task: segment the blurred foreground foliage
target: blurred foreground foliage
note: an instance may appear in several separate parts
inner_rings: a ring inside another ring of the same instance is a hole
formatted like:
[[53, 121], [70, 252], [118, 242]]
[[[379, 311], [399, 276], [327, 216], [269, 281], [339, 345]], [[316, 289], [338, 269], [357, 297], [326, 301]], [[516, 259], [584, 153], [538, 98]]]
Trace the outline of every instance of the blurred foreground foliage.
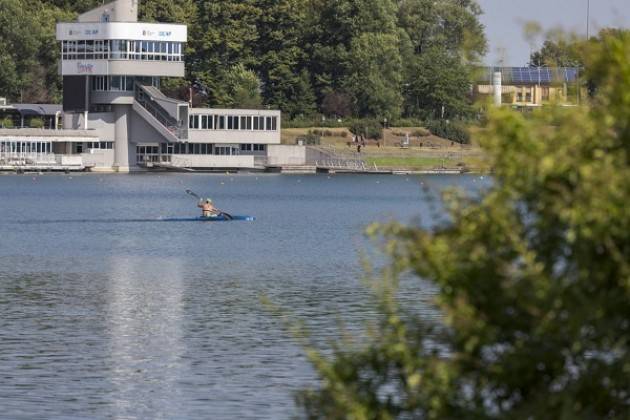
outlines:
[[[305, 417], [364, 419], [414, 418], [441, 419], [531, 419], [630, 418], [630, 209], [630, 59], [630, 36], [625, 34], [585, 45], [582, 53], [589, 75], [598, 88], [590, 104], [570, 109], [549, 107], [525, 119], [522, 114], [503, 109], [492, 110], [479, 140], [494, 164], [494, 184], [481, 198], [472, 198], [454, 191], [443, 197], [451, 222], [429, 229], [393, 224], [373, 228], [371, 232], [381, 238], [393, 262], [373, 286], [382, 317], [368, 332], [363, 343], [337, 342], [328, 357], [310, 346], [307, 352], [321, 379], [320, 388], [301, 391], [296, 397]], [[445, 316], [437, 326], [402, 311], [396, 297], [399, 272], [410, 271], [436, 285], [435, 304]]]

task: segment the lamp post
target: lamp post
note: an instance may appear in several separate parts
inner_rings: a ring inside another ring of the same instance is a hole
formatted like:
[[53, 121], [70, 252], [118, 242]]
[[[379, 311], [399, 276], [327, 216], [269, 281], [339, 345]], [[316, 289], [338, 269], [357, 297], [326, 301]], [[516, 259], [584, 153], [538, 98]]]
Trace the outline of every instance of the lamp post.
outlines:
[[591, 39], [590, 38], [590, 0], [587, 0], [587, 25], [586, 30], [587, 40]]

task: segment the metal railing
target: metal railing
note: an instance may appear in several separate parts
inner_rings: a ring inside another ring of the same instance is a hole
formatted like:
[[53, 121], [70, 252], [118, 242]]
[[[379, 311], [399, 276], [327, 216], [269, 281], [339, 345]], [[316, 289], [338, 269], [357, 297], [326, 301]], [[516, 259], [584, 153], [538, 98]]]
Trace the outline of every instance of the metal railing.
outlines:
[[326, 160], [316, 161], [315, 165], [320, 168], [331, 169], [345, 170], [358, 171], [368, 171], [369, 169], [364, 161], [360, 160], [329, 159], [331, 160]]

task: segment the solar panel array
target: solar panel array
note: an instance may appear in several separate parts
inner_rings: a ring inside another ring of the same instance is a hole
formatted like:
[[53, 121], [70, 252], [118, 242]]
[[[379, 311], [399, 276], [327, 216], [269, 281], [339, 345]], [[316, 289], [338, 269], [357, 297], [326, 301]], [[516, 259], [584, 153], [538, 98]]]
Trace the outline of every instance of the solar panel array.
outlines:
[[485, 82], [492, 83], [493, 72], [502, 72], [502, 82], [505, 84], [537, 84], [546, 85], [558, 83], [572, 83], [576, 82], [579, 76], [579, 69], [574, 67], [560, 67], [556, 68], [544, 67], [485, 67], [481, 82]]

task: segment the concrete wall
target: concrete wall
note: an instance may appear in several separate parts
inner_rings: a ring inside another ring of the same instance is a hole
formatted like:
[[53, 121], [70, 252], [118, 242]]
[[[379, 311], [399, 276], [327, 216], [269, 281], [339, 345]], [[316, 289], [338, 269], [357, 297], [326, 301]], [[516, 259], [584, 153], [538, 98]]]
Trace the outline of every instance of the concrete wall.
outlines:
[[78, 22], [100, 22], [104, 13], [108, 15], [111, 22], [136, 22], [138, 14], [138, 0], [116, 0], [82, 14], [77, 18]]
[[174, 166], [181, 167], [204, 168], [254, 168], [254, 156], [241, 156], [243, 155], [231, 156], [205, 155], [172, 155], [171, 162]]
[[133, 104], [134, 98], [134, 92], [121, 91], [119, 92], [93, 91], [91, 91], [90, 96], [90, 100], [92, 104], [124, 104], [129, 105]]
[[126, 75], [132, 75], [150, 77], [185, 77], [185, 66], [183, 62], [151, 61], [129, 60], [63, 60], [61, 63], [61, 69], [62, 75], [81, 75], [96, 76], [101, 75], [105, 76]]
[[[149, 118], [153, 118], [148, 112], [148, 111], [136, 103], [130, 116], [130, 143], [157, 143], [174, 141], [176, 138], [172, 136], [168, 137], [149, 124], [138, 112], [143, 112], [147, 114]], [[166, 133], [168, 132], [166, 128], [156, 121], [156, 124]]]
[[101, 141], [115, 141], [115, 116], [113, 112], [110, 113], [88, 113], [88, 128], [96, 131]]
[[82, 159], [85, 166], [92, 166], [98, 169], [111, 169], [114, 164], [114, 150], [104, 150], [92, 149], [89, 153], [85, 153], [81, 154]]
[[289, 165], [302, 165], [306, 164], [306, 146], [288, 145], [268, 145], [267, 161], [268, 165], [276, 166]]
[[280, 131], [275, 132], [271, 131], [233, 130], [201, 130], [189, 129], [189, 142], [194, 143], [222, 143], [239, 144], [243, 143], [260, 144], [281, 144]]

